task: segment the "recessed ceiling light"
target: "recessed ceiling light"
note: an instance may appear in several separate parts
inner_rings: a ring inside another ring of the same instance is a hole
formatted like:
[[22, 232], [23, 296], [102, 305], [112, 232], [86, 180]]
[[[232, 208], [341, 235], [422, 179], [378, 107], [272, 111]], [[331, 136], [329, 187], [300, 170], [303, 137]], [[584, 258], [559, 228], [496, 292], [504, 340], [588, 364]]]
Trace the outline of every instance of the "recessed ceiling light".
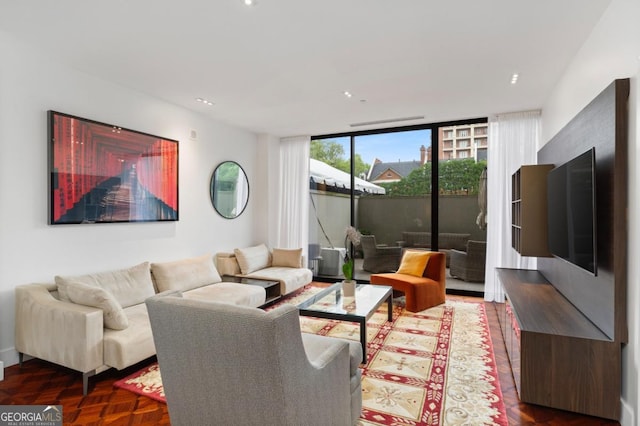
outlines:
[[196, 98], [196, 101], [200, 102], [209, 106], [212, 106], [213, 104], [212, 102], [202, 98]]
[[514, 73], [512, 76], [511, 80], [511, 84], [513, 85], [516, 84], [519, 77], [519, 75], [518, 73]]
[[347, 98], [351, 98], [352, 96], [352, 94], [348, 91], [344, 91], [343, 93]]
[[244, 4], [247, 6], [255, 6], [256, 4], [256, 0], [244, 0]]

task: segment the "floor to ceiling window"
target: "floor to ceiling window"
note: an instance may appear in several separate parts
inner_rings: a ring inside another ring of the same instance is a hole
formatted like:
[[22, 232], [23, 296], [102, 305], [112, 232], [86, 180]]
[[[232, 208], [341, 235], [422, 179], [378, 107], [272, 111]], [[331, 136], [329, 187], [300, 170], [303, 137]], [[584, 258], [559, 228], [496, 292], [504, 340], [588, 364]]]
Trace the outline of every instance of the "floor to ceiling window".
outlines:
[[[309, 254], [315, 277], [328, 280], [341, 278], [341, 265], [346, 251], [345, 228], [352, 225], [364, 236], [355, 250], [356, 263], [355, 278], [367, 282], [370, 274], [397, 269], [403, 249], [409, 247], [438, 249], [443, 243], [442, 250], [456, 249], [462, 246], [449, 247], [452, 234], [470, 235], [468, 239], [483, 240], [486, 233], [474, 224], [480, 232], [473, 230], [467, 216], [478, 213], [478, 180], [486, 165], [486, 119], [463, 121], [313, 137], [311, 142]], [[464, 135], [465, 131], [471, 132], [468, 138], [453, 139], [451, 135]], [[477, 182], [472, 186], [465, 182], [473, 180]]]
[[309, 252], [309, 257], [316, 276], [323, 276], [336, 277], [342, 274], [341, 266], [345, 253], [345, 229], [351, 222], [352, 203], [351, 198], [351, 137], [312, 138], [311, 142], [310, 165], [310, 185]]
[[439, 250], [445, 252], [447, 257], [447, 287], [459, 290], [484, 291], [484, 282], [486, 258], [486, 180], [488, 123], [470, 123], [442, 126], [438, 128], [439, 161], [438, 176], [438, 207], [437, 222]]

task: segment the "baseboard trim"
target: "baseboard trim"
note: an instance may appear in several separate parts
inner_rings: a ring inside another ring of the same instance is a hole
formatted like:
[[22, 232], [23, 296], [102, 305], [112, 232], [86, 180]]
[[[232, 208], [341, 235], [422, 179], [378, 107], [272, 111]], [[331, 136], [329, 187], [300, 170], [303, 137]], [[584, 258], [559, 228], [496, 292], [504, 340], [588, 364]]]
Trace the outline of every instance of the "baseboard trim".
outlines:
[[483, 298], [484, 296], [484, 292], [478, 291], [467, 290], [459, 289], [453, 289], [447, 288], [446, 290], [446, 294], [455, 295], [465, 296], [478, 297]]
[[8, 367], [17, 364], [19, 360], [17, 351], [13, 347], [8, 349], [0, 350], [0, 362], [2, 366], [6, 365]]
[[620, 422], [621, 426], [635, 426], [636, 424], [635, 414], [632, 407], [623, 400], [621, 398], [621, 415]]

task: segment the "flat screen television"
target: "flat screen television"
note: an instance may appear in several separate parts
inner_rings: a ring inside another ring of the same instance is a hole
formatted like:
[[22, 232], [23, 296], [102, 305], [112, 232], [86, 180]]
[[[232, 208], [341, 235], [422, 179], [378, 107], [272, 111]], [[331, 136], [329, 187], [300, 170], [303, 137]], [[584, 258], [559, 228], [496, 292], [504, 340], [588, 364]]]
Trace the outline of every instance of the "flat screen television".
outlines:
[[547, 176], [548, 241], [549, 250], [555, 256], [565, 260], [595, 275], [597, 274], [596, 210], [595, 147], [563, 164], [551, 170]]
[[178, 141], [54, 111], [49, 111], [49, 184], [50, 224], [83, 224], [125, 222], [178, 221]]

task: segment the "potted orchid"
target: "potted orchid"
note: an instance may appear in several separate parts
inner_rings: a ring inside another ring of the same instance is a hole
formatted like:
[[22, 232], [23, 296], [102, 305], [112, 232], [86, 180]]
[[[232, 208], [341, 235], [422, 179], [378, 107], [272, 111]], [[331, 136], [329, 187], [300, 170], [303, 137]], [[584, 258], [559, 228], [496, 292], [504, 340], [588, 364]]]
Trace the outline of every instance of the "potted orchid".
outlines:
[[344, 277], [343, 286], [343, 292], [345, 296], [353, 296], [355, 292], [355, 282], [353, 278], [354, 268], [354, 260], [351, 254], [352, 250], [352, 246], [354, 248], [360, 244], [361, 234], [352, 226], [348, 226], [345, 231], [345, 245], [346, 251], [342, 268]]

